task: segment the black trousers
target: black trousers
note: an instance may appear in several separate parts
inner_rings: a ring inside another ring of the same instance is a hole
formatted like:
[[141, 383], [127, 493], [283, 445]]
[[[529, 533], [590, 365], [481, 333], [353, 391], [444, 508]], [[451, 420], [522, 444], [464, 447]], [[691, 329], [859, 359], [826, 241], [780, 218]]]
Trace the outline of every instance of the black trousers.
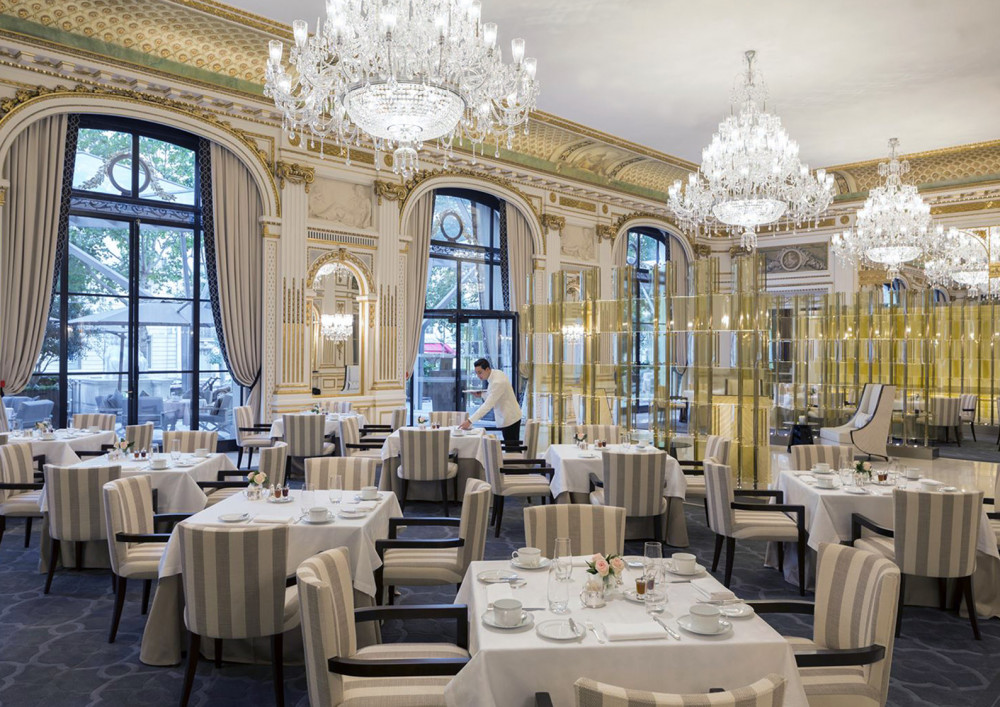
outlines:
[[508, 426], [501, 428], [501, 432], [505, 443], [516, 443], [520, 441], [519, 433], [520, 433], [521, 420], [518, 421]]

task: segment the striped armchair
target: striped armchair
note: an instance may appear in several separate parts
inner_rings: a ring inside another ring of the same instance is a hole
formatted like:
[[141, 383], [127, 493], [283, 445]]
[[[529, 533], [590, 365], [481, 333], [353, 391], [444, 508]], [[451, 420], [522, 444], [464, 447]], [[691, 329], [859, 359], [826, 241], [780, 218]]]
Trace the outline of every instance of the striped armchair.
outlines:
[[163, 431], [163, 444], [165, 452], [171, 452], [174, 440], [179, 442], [181, 452], [190, 454], [199, 449], [208, 449], [210, 453], [216, 453], [218, 445], [218, 431]]
[[621, 439], [621, 431], [619, 427], [615, 425], [605, 424], [585, 424], [576, 426], [576, 434], [582, 434], [587, 435], [586, 441], [592, 444], [598, 440], [603, 440], [610, 444], [617, 444], [629, 441]]
[[770, 674], [748, 686], [729, 691], [713, 692], [709, 694], [674, 694], [643, 691], [610, 685], [586, 678], [580, 678], [574, 684], [577, 707], [699, 707], [711, 705], [711, 707], [779, 707], [784, 704], [785, 679], [778, 674]]
[[287, 450], [289, 470], [295, 466], [304, 467], [304, 463], [307, 458], [330, 456], [334, 454], [336, 450], [335, 445], [327, 442], [325, 435], [326, 416], [321, 414], [284, 414], [283, 418], [284, 440], [288, 446]]
[[[296, 572], [303, 639], [309, 704], [313, 707], [334, 707], [347, 704], [376, 703], [383, 707], [409, 707], [413, 705], [444, 704], [444, 690], [450, 680], [468, 661], [468, 608], [464, 605], [425, 607], [417, 606], [393, 607], [391, 616], [384, 616], [385, 609], [373, 608], [355, 609], [348, 550], [342, 547], [320, 553], [302, 562]], [[376, 620], [383, 618], [454, 618], [459, 626], [456, 644], [438, 643], [379, 644], [357, 649], [356, 622]], [[433, 675], [413, 675], [422, 662]], [[361, 669], [365, 671], [364, 678], [357, 675]]]
[[[126, 441], [132, 444], [132, 448], [140, 450], [144, 448], [148, 450], [152, 448], [154, 429], [154, 423], [149, 422], [143, 424], [126, 426], [125, 431], [125, 437]], [[165, 448], [164, 451], [170, 451]]]
[[810, 445], [794, 445], [791, 449], [791, 470], [810, 470], [818, 463], [828, 463], [831, 469], [836, 470], [850, 466], [853, 461], [853, 454], [854, 448], [850, 446], [814, 444]]
[[781, 600], [749, 602], [758, 613], [797, 613], [814, 615], [812, 640], [789, 636], [810, 707], [839, 707], [845, 705], [864, 707], [882, 707], [886, 704], [894, 643], [894, 631], [900, 586], [899, 569], [888, 560], [868, 552], [836, 544], [822, 543], [818, 552], [815, 603], [791, 602]]
[[41, 472], [45, 462], [45, 455], [33, 456], [31, 443], [14, 443], [0, 446], [0, 542], [5, 531], [7, 518], [24, 518], [26, 522], [24, 547], [29, 548], [33, 519], [43, 517], [40, 506], [43, 486]]
[[728, 438], [717, 435], [706, 435], [705, 444], [702, 460], [678, 460], [685, 477], [686, 485], [685, 500], [701, 498], [705, 498], [705, 487], [704, 464], [707, 461], [728, 467], [730, 466], [732, 441]]
[[392, 409], [390, 423], [391, 430], [394, 431], [402, 427], [406, 424], [407, 409], [404, 407]]
[[300, 625], [298, 594], [293, 586], [287, 586], [288, 526], [224, 528], [180, 524], [177, 528], [182, 564], [182, 583], [184, 594], [184, 618], [189, 638], [188, 656], [181, 702], [182, 707], [188, 704], [200, 654], [201, 638], [215, 639], [216, 663], [221, 662], [221, 641], [229, 639], [270, 638], [276, 703], [284, 706], [283, 671], [283, 633]]
[[458, 468], [457, 461], [453, 460], [450, 453], [451, 433], [448, 429], [433, 430], [402, 428], [400, 432], [400, 463], [397, 469], [397, 476], [402, 480], [400, 506], [405, 510], [409, 482], [440, 482], [445, 517], [449, 515], [447, 480], [453, 479], [457, 485]]
[[[885, 529], [861, 514], [852, 513], [852, 542], [855, 547], [887, 558], [897, 564], [901, 573], [896, 635], [900, 635], [906, 576], [936, 577], [940, 579], [941, 609], [945, 608], [945, 579], [955, 578], [964, 596], [975, 640], [981, 640], [974, 601], [972, 577], [976, 567], [976, 540], [978, 536], [984, 495], [981, 491], [948, 493], [895, 489], [893, 493], [894, 511], [894, 529]], [[863, 529], [871, 530], [874, 535], [863, 536]]]
[[233, 409], [235, 422], [235, 436], [238, 452], [237, 468], [241, 467], [244, 450], [248, 451], [248, 469], [252, 468], [252, 458], [255, 450], [270, 446], [274, 443], [270, 435], [270, 425], [264, 425], [254, 424], [253, 413], [251, 406], [238, 406]]
[[372, 440], [366, 441], [362, 440], [359, 425], [359, 417], [345, 417], [340, 420], [341, 431], [340, 448], [340, 454], [344, 457], [355, 457], [373, 460], [377, 465], [381, 465], [381, 449], [385, 440]]
[[79, 468], [45, 465], [45, 491], [47, 504], [48, 528], [52, 543], [50, 548], [49, 567], [43, 594], [49, 593], [60, 554], [62, 541], [75, 543], [76, 570], [83, 570], [84, 543], [94, 541], [105, 541], [107, 537], [104, 509], [103, 485], [121, 477], [121, 465], [100, 467], [88, 466]]
[[509, 460], [504, 459], [501, 440], [491, 436], [484, 439], [486, 460], [485, 471], [493, 492], [493, 510], [491, 515], [490, 524], [495, 526], [495, 537], [499, 537], [502, 524], [505, 497], [516, 497], [527, 498], [530, 502], [530, 497], [537, 496], [541, 498], [543, 504], [551, 495], [550, 484], [554, 470], [546, 465], [545, 460], [532, 460], [535, 464], [520, 464], [516, 466], [504, 466]]
[[72, 426], [75, 429], [87, 429], [91, 427], [96, 427], [103, 431], [114, 431], [117, 419], [115, 414], [93, 413], [79, 413], [73, 415]]
[[962, 423], [969, 423], [973, 441], [976, 441], [975, 426], [977, 415], [978, 402], [979, 402], [978, 396], [974, 394], [962, 394], [959, 396], [960, 404], [960, 418]]
[[[422, 586], [461, 583], [470, 562], [483, 560], [488, 516], [492, 494], [489, 483], [476, 479], [469, 479], [466, 485], [460, 519], [436, 517], [417, 518], [413, 517], [390, 517], [388, 539], [376, 540], [376, 550], [382, 563], [375, 574], [377, 588], [376, 599], [380, 604], [383, 597], [382, 586], [388, 586], [389, 604], [394, 602], [394, 589], [395, 585]], [[458, 528], [458, 537], [446, 539], [401, 539], [396, 536], [399, 526], [449, 526]]]
[[[201, 481], [196, 483], [207, 494], [206, 507], [212, 506], [232, 496], [243, 492], [247, 487], [249, 483], [243, 470], [219, 470], [215, 481]], [[258, 471], [264, 473], [267, 480], [264, 484], [280, 486], [284, 484], [287, 454], [287, 444], [283, 442], [275, 442], [272, 446], [261, 448], [260, 453]]]
[[590, 495], [591, 504], [602, 506], [624, 507], [626, 518], [656, 516], [654, 523], [654, 539], [661, 541], [668, 501], [663, 494], [665, 483], [667, 453], [658, 450], [652, 453], [631, 453], [604, 451], [603, 456], [603, 488], [596, 488]]
[[332, 412], [342, 414], [351, 412], [352, 408], [352, 401], [331, 401], [328, 405], [328, 409]]
[[503, 443], [504, 456], [506, 460], [514, 461], [523, 459], [526, 460], [536, 460], [539, 458], [538, 451], [540, 424], [538, 420], [531, 419], [524, 422], [523, 440], [520, 442]]
[[468, 413], [464, 411], [432, 411], [429, 416], [430, 425], [439, 425], [443, 427], [457, 427], [464, 423], [469, 417]]
[[620, 554], [624, 552], [625, 524], [625, 509], [620, 507], [579, 504], [556, 504], [525, 508], [523, 512], [526, 542], [527, 546], [540, 548], [544, 556], [553, 557], [556, 538], [570, 538], [572, 555], [590, 555], [595, 553]]
[[957, 444], [961, 447], [961, 424], [962, 402], [960, 398], [942, 397], [930, 397], [929, 416], [921, 417], [930, 427], [943, 428], [945, 432], [945, 442], [949, 441], [950, 431], [954, 430]]
[[342, 490], [360, 491], [364, 486], [374, 486], [378, 463], [372, 459], [356, 457], [351, 458], [335, 457], [308, 459], [305, 464], [305, 481], [306, 487], [318, 490], [328, 490], [332, 488], [332, 478], [340, 476]]

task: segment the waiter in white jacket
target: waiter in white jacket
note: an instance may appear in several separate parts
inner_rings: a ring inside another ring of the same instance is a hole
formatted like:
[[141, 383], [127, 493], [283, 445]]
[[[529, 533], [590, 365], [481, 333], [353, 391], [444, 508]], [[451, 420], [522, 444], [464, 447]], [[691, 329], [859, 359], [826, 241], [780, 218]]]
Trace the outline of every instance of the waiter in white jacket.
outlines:
[[[493, 409], [496, 426], [501, 430], [505, 442], [518, 442], [522, 415], [521, 409], [509, 378], [503, 371], [492, 369], [489, 360], [482, 358], [475, 361], [474, 366], [477, 377], [488, 384], [488, 388], [485, 401], [461, 426], [462, 429], [468, 429], [488, 412]], [[477, 396], [482, 397], [483, 392], [476, 392]]]

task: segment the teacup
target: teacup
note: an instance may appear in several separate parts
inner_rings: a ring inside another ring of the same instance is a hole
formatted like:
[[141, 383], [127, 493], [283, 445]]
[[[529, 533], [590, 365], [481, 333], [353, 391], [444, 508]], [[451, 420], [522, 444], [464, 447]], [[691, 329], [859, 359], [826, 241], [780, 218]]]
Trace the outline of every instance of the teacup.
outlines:
[[209, 450], [206, 448], [196, 448], [194, 452], [194, 456], [199, 457], [207, 457], [209, 454]]
[[812, 471], [820, 473], [830, 473], [830, 465], [827, 463], [816, 463], [813, 467]]
[[830, 489], [834, 488], [834, 480], [832, 475], [820, 475], [816, 477], [815, 484], [816, 488]]
[[150, 462], [150, 468], [158, 470], [166, 469], [168, 465], [168, 460], [164, 457], [153, 457]]
[[378, 488], [375, 486], [366, 486], [361, 489], [360, 493], [360, 497], [364, 500], [377, 500], [378, 496]]
[[695, 555], [688, 553], [673, 553], [671, 557], [674, 568], [677, 572], [685, 574], [691, 574], [695, 572], [697, 564], [697, 559]]
[[644, 450], [647, 448], [648, 442], [646, 439], [642, 439], [638, 440], [637, 445], [640, 450]]
[[908, 467], [905, 472], [906, 479], [911, 480], [916, 480], [920, 478], [919, 468]]
[[541, 550], [533, 547], [522, 547], [512, 553], [512, 558], [517, 560], [521, 564], [527, 567], [535, 567], [540, 564], [541, 554]]
[[719, 627], [720, 611], [716, 605], [699, 603], [691, 606], [690, 611], [691, 626], [694, 630], [707, 633], [717, 631]]
[[308, 514], [309, 520], [313, 522], [321, 522], [328, 519], [328, 512], [326, 508], [321, 506], [316, 506], [309, 509]]
[[511, 598], [505, 598], [497, 600], [493, 604], [493, 608], [496, 624], [506, 627], [514, 627], [520, 624], [523, 616], [522, 603], [518, 600]]

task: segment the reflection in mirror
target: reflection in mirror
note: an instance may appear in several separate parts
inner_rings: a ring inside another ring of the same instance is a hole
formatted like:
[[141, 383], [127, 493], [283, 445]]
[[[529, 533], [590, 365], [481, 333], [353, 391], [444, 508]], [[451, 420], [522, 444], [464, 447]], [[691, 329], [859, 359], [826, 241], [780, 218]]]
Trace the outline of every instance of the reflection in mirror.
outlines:
[[311, 318], [313, 378], [312, 387], [319, 390], [319, 395], [332, 395], [341, 393], [360, 392], [360, 358], [358, 328], [359, 324], [359, 284], [353, 273], [345, 268], [328, 265], [321, 269], [313, 285], [314, 297]]

